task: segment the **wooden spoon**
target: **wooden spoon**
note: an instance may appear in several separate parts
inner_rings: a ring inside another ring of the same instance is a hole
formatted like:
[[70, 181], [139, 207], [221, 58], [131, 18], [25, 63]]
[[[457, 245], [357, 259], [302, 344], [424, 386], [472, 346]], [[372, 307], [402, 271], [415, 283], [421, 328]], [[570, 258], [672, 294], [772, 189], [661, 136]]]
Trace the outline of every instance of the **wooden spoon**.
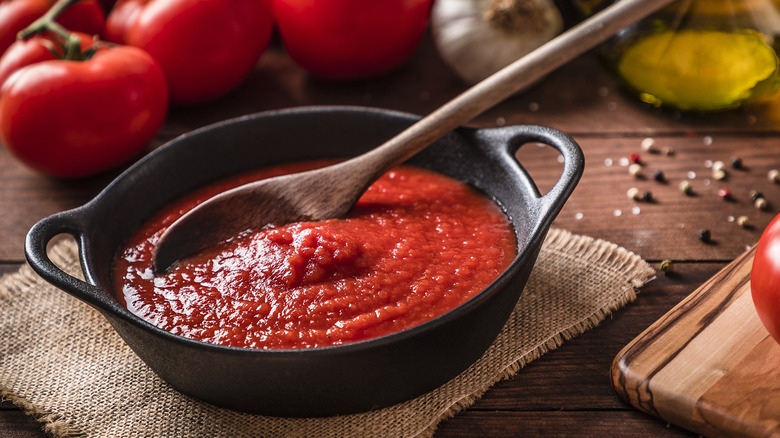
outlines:
[[153, 266], [156, 272], [165, 272], [175, 261], [235, 236], [248, 229], [260, 229], [269, 224], [279, 225], [306, 220], [317, 220], [344, 216], [352, 207], [367, 188], [382, 174], [405, 161], [435, 141], [482, 112], [529, 85], [633, 23], [666, 5], [673, 0], [621, 0], [552, 40], [472, 87], [377, 148], [347, 161], [315, 170], [275, 177], [246, 184], [212, 197], [178, 219], [160, 237], [153, 254]]

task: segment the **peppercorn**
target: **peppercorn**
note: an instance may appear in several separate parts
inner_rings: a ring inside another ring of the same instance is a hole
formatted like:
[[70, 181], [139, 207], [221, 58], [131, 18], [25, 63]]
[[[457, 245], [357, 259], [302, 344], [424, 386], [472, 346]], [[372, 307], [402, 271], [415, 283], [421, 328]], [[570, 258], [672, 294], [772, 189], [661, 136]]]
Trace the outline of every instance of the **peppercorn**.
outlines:
[[641, 176], [642, 167], [641, 165], [637, 163], [633, 163], [628, 167], [628, 171], [630, 175], [637, 177]]
[[780, 183], [780, 170], [776, 169], [773, 169], [768, 172], [768, 179], [773, 182], [776, 183]]
[[731, 199], [731, 197], [732, 195], [730, 190], [726, 188], [722, 188], [718, 190], [718, 196], [722, 198], [727, 200]]
[[657, 152], [657, 148], [655, 148], [655, 141], [653, 138], [649, 137], [644, 139], [643, 139], [641, 143], [640, 144], [641, 149], [648, 152], [652, 153], [656, 153]]
[[634, 200], [639, 200], [640, 198], [640, 192], [638, 188], [633, 187], [629, 189], [628, 188], [627, 194], [628, 198]]
[[731, 164], [734, 169], [742, 169], [743, 167], [743, 162], [741, 158], [741, 157], [736, 156], [731, 158]]
[[663, 151], [665, 155], [670, 156], [671, 156], [675, 154], [675, 150], [673, 148], [669, 147], [665, 147]]
[[737, 224], [742, 227], [745, 228], [749, 227], [749, 218], [746, 216], [741, 216], [737, 218]]
[[665, 176], [662, 170], [656, 170], [653, 175], [654, 180], [658, 182], [665, 182]]
[[753, 190], [753, 191], [750, 192], [750, 197], [752, 202], [755, 202], [758, 198], [762, 198], [764, 197], [762, 193], [763, 192]]
[[687, 195], [693, 194], [692, 193], [692, 186], [690, 182], [686, 180], [685, 180], [680, 183], [680, 184], [679, 188], [681, 192]]
[[629, 162], [635, 164], [641, 164], [642, 162], [641, 156], [639, 154], [635, 153], [631, 153], [629, 156]]
[[670, 273], [674, 271], [674, 265], [672, 261], [668, 259], [667, 259], [660, 261], [660, 268], [662, 272], [666, 273]]
[[642, 193], [641, 199], [646, 202], [652, 202], [653, 200], [653, 196], [651, 192], [650, 191], [646, 191]]
[[706, 229], [699, 230], [698, 237], [700, 241], [707, 243], [711, 241], [711, 234], [710, 230]]
[[712, 168], [713, 172], [720, 170], [724, 170], [725, 169], [725, 165], [723, 161], [716, 161], [712, 164]]
[[762, 197], [755, 199], [754, 204], [755, 208], [759, 209], [760, 210], [764, 210], [768, 208], [768, 203], [765, 198]]
[[725, 171], [721, 168], [722, 169], [713, 170], [713, 178], [717, 180], [721, 180], [725, 179], [727, 175]]

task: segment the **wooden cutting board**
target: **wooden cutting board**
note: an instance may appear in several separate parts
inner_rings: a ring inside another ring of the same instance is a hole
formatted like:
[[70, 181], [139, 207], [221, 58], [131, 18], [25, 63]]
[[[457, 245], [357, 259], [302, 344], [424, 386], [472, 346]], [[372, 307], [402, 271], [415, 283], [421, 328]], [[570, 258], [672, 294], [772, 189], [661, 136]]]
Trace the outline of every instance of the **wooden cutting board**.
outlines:
[[780, 346], [773, 340], [759, 320], [753, 305], [749, 281], [755, 246], [718, 273], [632, 341], [616, 357], [612, 364], [611, 375], [613, 387], [626, 402], [647, 413], [684, 428], [709, 437], [730, 436], [780, 436]]

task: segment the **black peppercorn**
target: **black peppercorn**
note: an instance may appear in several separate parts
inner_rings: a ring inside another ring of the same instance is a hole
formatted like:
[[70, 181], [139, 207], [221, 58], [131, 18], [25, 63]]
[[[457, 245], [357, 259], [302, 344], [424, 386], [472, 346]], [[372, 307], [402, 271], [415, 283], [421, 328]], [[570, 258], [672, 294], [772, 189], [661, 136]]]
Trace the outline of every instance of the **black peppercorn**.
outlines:
[[707, 243], [711, 241], [711, 234], [710, 230], [706, 229], [704, 229], [700, 231], [699, 230], [698, 237], [700, 241]]
[[742, 169], [743, 167], [743, 163], [741, 158], [739, 157], [732, 157], [731, 160], [732, 167], [735, 169]]
[[758, 198], [762, 198], [764, 197], [762, 193], [763, 192], [755, 191], [755, 190], [750, 192], [750, 197], [752, 202], [755, 202]]
[[664, 182], [665, 180], [665, 176], [662, 170], [656, 170], [653, 175], [654, 180], [658, 182]]

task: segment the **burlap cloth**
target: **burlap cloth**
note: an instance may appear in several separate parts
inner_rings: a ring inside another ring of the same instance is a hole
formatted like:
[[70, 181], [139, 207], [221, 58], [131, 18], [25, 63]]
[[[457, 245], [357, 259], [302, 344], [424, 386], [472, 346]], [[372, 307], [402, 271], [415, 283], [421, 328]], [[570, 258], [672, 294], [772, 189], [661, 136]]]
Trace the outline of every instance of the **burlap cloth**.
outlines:
[[[500, 335], [484, 356], [459, 376], [437, 389], [410, 401], [383, 409], [355, 415], [323, 418], [280, 418], [246, 414], [219, 408], [182, 395], [163, 382], [138, 359], [97, 311], [44, 282], [27, 266], [0, 279], [0, 394], [38, 418], [53, 436], [125, 437], [167, 437], [171, 436], [224, 437], [309, 436], [313, 437], [388, 436], [431, 436], [440, 422], [468, 407], [496, 382], [513, 375], [526, 364], [571, 338], [595, 326], [609, 314], [635, 298], [637, 288], [653, 277], [654, 270], [638, 256], [614, 244], [554, 229], [548, 235], [522, 298]], [[73, 274], [80, 273], [75, 244], [66, 240], [54, 246], [50, 253], [52, 260]]]

